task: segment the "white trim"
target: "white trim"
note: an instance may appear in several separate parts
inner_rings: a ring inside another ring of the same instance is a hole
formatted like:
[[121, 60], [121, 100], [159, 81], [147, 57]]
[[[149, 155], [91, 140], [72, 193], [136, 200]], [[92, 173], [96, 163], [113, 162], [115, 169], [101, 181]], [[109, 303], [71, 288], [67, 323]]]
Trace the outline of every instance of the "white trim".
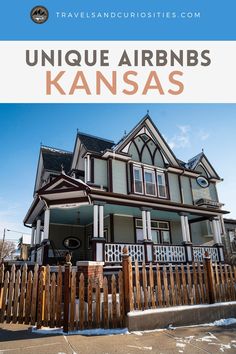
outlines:
[[[161, 172], [158, 172], [157, 170], [156, 175], [156, 181], [158, 194], [158, 198], [165, 199], [167, 199], [167, 191], [166, 180], [165, 173]], [[164, 186], [165, 190], [165, 196], [161, 196], [160, 193], [160, 188], [158, 187], [163, 186]], [[164, 184], [160, 184], [159, 186], [158, 180], [158, 176], [161, 176], [164, 182]]]
[[146, 216], [146, 212], [144, 209], [142, 212], [142, 216], [143, 228], [142, 226], [143, 232], [143, 239], [146, 240], [147, 238], [147, 223]]
[[[144, 168], [144, 172], [143, 170], [144, 176], [144, 187], [145, 195], [152, 196], [157, 196], [157, 190], [156, 179], [155, 170]], [[151, 194], [147, 193], [146, 183], [150, 183], [150, 184], [154, 185], [155, 193], [156, 194]], [[145, 172], [150, 173], [151, 173], [153, 178], [153, 182], [152, 183], [148, 182], [146, 182], [145, 173]]]
[[93, 208], [93, 237], [96, 238], [98, 237], [98, 205], [94, 205]]
[[36, 244], [40, 244], [41, 242], [41, 221], [42, 220], [38, 219], [36, 225]]
[[180, 217], [181, 223], [182, 237], [184, 242], [187, 242], [186, 227], [185, 221], [185, 217], [182, 215]]
[[190, 235], [190, 231], [188, 219], [188, 216], [184, 216], [185, 225], [185, 229], [186, 233], [187, 242], [191, 242]]
[[84, 202], [80, 203], [72, 203], [51, 205], [49, 208], [50, 209], [72, 209], [86, 205], [90, 205], [90, 203], [88, 202]]
[[33, 247], [35, 243], [35, 232], [36, 228], [34, 227], [32, 227], [31, 232], [31, 247]]
[[88, 181], [87, 172], [87, 159], [85, 156], [84, 161], [84, 166], [85, 170], [84, 168], [85, 174], [85, 183], [89, 182]]
[[147, 236], [148, 240], [152, 240], [152, 236], [151, 225], [151, 213], [150, 211], [146, 211], [147, 225]]
[[87, 158], [87, 177], [88, 181], [91, 181], [91, 163], [90, 156], [88, 153]]
[[50, 217], [50, 209], [47, 208], [45, 211], [44, 216], [44, 230], [43, 239], [45, 240], [49, 238], [49, 233]]
[[[142, 167], [136, 166], [134, 164], [133, 169], [133, 176], [134, 190], [135, 194], [139, 194], [143, 195], [144, 191], [143, 192], [144, 187], [143, 182], [143, 174]], [[136, 185], [135, 183], [136, 181], [141, 182], [142, 190], [142, 192], [137, 192], [136, 189]], [[136, 180], [135, 177], [135, 170], [139, 171], [140, 172], [141, 180]]]
[[112, 214], [115, 216], [126, 217], [133, 218], [134, 216], [133, 215], [119, 214]]
[[99, 207], [99, 237], [102, 238], [104, 237], [104, 207], [105, 206], [101, 205]]

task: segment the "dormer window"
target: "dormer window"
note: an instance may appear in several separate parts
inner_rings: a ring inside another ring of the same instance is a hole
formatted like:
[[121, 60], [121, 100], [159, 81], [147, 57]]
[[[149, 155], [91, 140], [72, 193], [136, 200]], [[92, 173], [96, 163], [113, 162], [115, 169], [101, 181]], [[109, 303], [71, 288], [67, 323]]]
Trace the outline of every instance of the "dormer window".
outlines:
[[143, 194], [149, 196], [157, 196], [160, 198], [167, 198], [167, 189], [166, 184], [165, 173], [157, 170], [155, 169], [147, 168], [142, 166], [134, 165], [133, 168], [133, 173], [134, 187], [133, 189], [134, 193], [139, 194]]

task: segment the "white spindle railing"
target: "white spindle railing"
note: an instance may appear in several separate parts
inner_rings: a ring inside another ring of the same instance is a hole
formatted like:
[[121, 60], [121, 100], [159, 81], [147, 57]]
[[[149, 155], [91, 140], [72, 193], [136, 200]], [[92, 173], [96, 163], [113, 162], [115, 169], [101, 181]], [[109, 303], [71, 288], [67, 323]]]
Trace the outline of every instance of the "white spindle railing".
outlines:
[[136, 260], [139, 262], [143, 262], [145, 261], [144, 254], [144, 247], [143, 245], [135, 244], [126, 244], [110, 243], [106, 243], [105, 246], [105, 262], [110, 263], [120, 263], [122, 262], [122, 258], [123, 248], [126, 246], [128, 248], [128, 252], [131, 257], [132, 263]]
[[177, 263], [186, 262], [185, 246], [175, 245], [153, 245], [154, 262], [165, 263]]
[[218, 250], [216, 247], [212, 247], [198, 246], [193, 246], [193, 259], [194, 261], [198, 261], [202, 262], [205, 255], [205, 253], [206, 251], [213, 262], [217, 262], [219, 261], [219, 257]]

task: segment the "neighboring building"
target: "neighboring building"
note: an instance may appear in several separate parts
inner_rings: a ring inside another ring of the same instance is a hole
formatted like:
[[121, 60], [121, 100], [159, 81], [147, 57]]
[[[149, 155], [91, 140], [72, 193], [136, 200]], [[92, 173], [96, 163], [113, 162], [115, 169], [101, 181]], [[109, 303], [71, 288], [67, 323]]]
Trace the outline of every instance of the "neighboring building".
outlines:
[[184, 262], [203, 258], [205, 251], [209, 252], [213, 260], [223, 260], [222, 239], [224, 232], [223, 215], [228, 213], [222, 209], [223, 204], [218, 200], [217, 185], [221, 179], [203, 152], [192, 158], [186, 163], [177, 158], [154, 124], [148, 114], [125, 136], [117, 144], [112, 141], [82, 133], [77, 134], [73, 153], [42, 146], [40, 150], [33, 201], [24, 220], [25, 225], [32, 227], [31, 260], [54, 263], [61, 260], [68, 250], [73, 251], [73, 260], [95, 260], [113, 264], [120, 263], [122, 248], [127, 243], [133, 260], [160, 262]]
[[227, 261], [230, 263], [236, 264], [236, 220], [234, 219], [228, 219], [224, 218], [225, 233], [225, 237], [223, 239], [223, 243], [224, 243]]

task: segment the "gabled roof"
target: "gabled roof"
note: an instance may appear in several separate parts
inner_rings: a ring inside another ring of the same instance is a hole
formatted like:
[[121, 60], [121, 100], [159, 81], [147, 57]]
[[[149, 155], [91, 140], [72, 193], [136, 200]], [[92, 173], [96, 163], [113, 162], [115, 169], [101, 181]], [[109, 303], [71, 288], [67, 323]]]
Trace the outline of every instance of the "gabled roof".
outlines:
[[84, 190], [89, 190], [90, 188], [87, 184], [80, 180], [75, 179], [62, 173], [50, 182], [48, 183], [44, 186], [38, 191], [38, 195], [43, 195], [41, 194], [48, 193], [58, 191], [65, 191], [69, 189]]
[[44, 146], [42, 146], [41, 149], [44, 169], [52, 171], [60, 172], [62, 170], [62, 166], [64, 167], [63, 168], [66, 173], [70, 171], [71, 167], [72, 158], [73, 156], [72, 152], [70, 152], [50, 147]]
[[111, 148], [114, 144], [114, 142], [113, 141], [98, 137], [90, 135], [83, 133], [78, 133], [77, 136], [86, 149], [88, 151], [92, 152], [101, 153], [107, 149], [111, 149]]
[[128, 145], [133, 138], [134, 137], [144, 131], [147, 134], [156, 142], [165, 158], [171, 165], [180, 167], [180, 165], [179, 161], [174, 154], [154, 123], [150, 117], [148, 113], [144, 117], [133, 129], [114, 146], [113, 147], [113, 151], [118, 152], [123, 152], [124, 148]]
[[220, 180], [220, 177], [215, 170], [212, 165], [209, 161], [204, 153], [205, 152], [202, 152], [200, 153], [189, 160], [185, 165], [185, 167], [194, 171], [195, 169], [197, 172], [197, 168], [200, 166], [202, 166], [209, 176], [210, 177], [215, 178]]

